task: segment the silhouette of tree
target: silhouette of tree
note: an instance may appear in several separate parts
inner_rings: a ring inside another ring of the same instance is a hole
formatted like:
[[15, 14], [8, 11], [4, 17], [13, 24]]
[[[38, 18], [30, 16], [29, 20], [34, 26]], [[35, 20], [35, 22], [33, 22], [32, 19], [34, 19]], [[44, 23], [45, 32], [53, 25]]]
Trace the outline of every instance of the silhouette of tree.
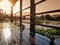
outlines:
[[56, 19], [56, 21], [60, 21], [60, 16], [57, 16]]
[[46, 20], [53, 20], [53, 18], [48, 14], [46, 14], [45, 17]]

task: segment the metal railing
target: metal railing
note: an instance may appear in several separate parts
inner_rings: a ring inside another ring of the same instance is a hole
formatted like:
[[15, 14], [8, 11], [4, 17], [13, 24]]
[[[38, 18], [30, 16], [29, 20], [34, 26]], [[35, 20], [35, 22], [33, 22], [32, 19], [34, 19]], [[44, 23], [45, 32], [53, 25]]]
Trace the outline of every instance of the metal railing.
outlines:
[[[25, 18], [26, 16], [30, 16], [30, 18], [33, 16], [34, 17], [35, 16], [36, 17], [36, 15], [48, 14], [47, 13], [56, 13], [56, 12], [60, 12], [60, 9], [55, 9], [56, 10], [46, 11], [46, 12], [35, 13], [34, 15], [31, 16], [31, 12], [30, 12], [30, 15], [25, 15]], [[34, 27], [35, 25], [44, 26], [45, 27], [55, 28], [55, 29], [58, 29], [59, 31], [60, 27], [59, 26], [53, 26], [53, 25], [44, 25], [44, 24], [37, 24], [34, 22], [32, 23], [31, 22], [29, 23], [29, 22], [26, 22], [31, 25], [32, 24], [35, 23]], [[46, 0], [43, 0], [36, 3], [33, 6], [35, 6], [35, 8], [36, 8], [36, 5], [46, 1]], [[22, 9], [22, 13], [23, 11], [26, 10], [30, 8], [30, 11], [32, 7], [31, 6], [27, 7], [25, 9]], [[14, 14], [14, 15], [16, 15], [21, 12], [20, 11]], [[36, 20], [35, 18], [32, 18]], [[30, 19], [30, 21], [33, 21]], [[34, 12], [32, 12], [33, 14]], [[35, 9], [36, 10], [36, 9]], [[32, 30], [31, 31], [32, 31]]]

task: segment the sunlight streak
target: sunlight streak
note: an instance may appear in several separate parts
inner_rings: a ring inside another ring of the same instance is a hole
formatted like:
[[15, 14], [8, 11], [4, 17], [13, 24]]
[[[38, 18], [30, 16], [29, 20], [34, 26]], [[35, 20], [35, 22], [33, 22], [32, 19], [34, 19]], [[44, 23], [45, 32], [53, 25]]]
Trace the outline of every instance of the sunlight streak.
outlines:
[[3, 25], [3, 29], [2, 33], [3, 41], [6, 41], [7, 42], [11, 40], [11, 32], [9, 24], [5, 23]]

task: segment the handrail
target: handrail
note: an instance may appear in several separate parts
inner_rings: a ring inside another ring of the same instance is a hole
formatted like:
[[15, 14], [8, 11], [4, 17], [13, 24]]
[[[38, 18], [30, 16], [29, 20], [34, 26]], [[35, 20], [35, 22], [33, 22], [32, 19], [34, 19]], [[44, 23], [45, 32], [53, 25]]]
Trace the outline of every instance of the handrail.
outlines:
[[[47, 27], [58, 29], [60, 29], [60, 27], [59, 26], [55, 26], [43, 24], [34, 24], [37, 25]], [[31, 24], [28, 22], [22, 22], [24, 23]]]
[[[46, 14], [47, 13], [51, 13], [60, 12], [60, 9], [55, 9], [57, 10], [53, 10], [44, 12], [37, 13], [34, 15]], [[56, 26], [49, 25], [39, 24], [35, 24], [38, 25], [48, 27], [60, 29], [60, 27]], [[47, 0], [43, 0], [41, 1], [40, 1], [34, 4], [36, 5], [45, 1]], [[28, 7], [22, 10], [23, 11], [30, 8], [31, 6]], [[16, 13], [14, 14], [20, 13], [20, 11]], [[24, 15], [27, 16], [31, 16], [29, 15]]]
[[[36, 5], [45, 1], [47, 0], [43, 0], [41, 1], [40, 1], [34, 4]], [[26, 8], [21, 11], [23, 11], [30, 8], [31, 6], [27, 7]], [[18, 12], [14, 13], [16, 14], [20, 12], [19, 10]]]
[[49, 11], [38, 13], [36, 13], [36, 15], [48, 13], [51, 13], [60, 12], [60, 9], [58, 9], [56, 10]]
[[[49, 11], [37, 13], [34, 15], [46, 14], [47, 13], [51, 13], [60, 12], [60, 9], [55, 10]], [[31, 16], [29, 15], [23, 15], [26, 16]]]

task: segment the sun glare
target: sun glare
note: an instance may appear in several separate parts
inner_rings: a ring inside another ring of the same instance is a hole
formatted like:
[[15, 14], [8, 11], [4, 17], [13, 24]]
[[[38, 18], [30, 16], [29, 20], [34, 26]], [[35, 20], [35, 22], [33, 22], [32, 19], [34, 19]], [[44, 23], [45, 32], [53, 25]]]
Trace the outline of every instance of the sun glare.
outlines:
[[[10, 0], [2, 0], [0, 3], [0, 9], [3, 9], [4, 13], [6, 11], [7, 14], [11, 14], [11, 6], [12, 4], [8, 1]], [[18, 0], [15, 5], [14, 7], [13, 5], [13, 13], [15, 13], [19, 11], [20, 11], [20, 5], [18, 4], [20, 4]], [[27, 10], [23, 12], [28, 12], [30, 10]], [[23, 10], [25, 7], [26, 6], [23, 6]], [[12, 1], [13, 1], [14, 0], [12, 0]], [[23, 3], [23, 5], [24, 5], [24, 4]]]
[[0, 9], [6, 10], [7, 12], [8, 13], [9, 13], [11, 9], [11, 5], [8, 0], [2, 0], [0, 3]]
[[3, 23], [3, 25], [2, 36], [3, 41], [4, 41], [8, 42], [11, 38], [11, 28], [9, 24], [7, 23]]

